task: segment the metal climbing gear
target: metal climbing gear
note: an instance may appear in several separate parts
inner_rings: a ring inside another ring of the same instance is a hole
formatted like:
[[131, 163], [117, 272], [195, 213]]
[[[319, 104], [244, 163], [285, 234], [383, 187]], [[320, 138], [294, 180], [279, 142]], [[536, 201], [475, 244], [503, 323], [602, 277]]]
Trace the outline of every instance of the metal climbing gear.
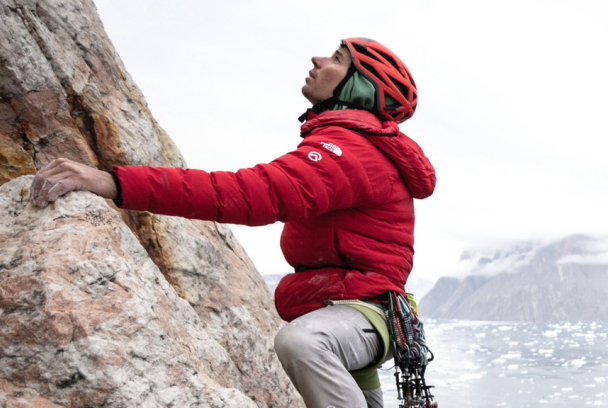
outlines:
[[433, 354], [427, 346], [423, 325], [419, 319], [416, 308], [412, 305], [413, 297], [410, 302], [410, 294], [406, 297], [396, 292], [388, 292], [382, 302], [386, 310], [388, 326], [394, 355], [395, 367], [395, 374], [398, 396], [400, 403], [399, 408], [437, 408], [438, 405], [430, 391], [433, 386], [426, 385], [424, 376], [427, 364], [433, 360]]

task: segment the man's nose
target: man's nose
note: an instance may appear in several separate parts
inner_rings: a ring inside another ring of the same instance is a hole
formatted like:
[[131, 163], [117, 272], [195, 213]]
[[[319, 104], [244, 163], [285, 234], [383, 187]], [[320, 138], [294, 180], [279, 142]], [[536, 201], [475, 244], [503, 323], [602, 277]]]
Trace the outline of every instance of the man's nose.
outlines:
[[319, 68], [323, 63], [324, 58], [322, 57], [315, 56], [314, 58], [313, 56], [311, 60], [314, 66], [314, 67]]

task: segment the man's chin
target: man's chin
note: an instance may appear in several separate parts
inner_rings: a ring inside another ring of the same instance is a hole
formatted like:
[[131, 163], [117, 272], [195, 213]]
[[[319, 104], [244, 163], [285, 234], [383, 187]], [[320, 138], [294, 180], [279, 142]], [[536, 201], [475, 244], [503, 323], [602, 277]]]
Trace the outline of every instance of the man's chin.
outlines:
[[307, 86], [308, 85], [304, 85], [301, 90], [302, 94], [310, 103], [314, 105], [315, 104], [314, 99], [315, 98], [311, 98], [310, 91]]

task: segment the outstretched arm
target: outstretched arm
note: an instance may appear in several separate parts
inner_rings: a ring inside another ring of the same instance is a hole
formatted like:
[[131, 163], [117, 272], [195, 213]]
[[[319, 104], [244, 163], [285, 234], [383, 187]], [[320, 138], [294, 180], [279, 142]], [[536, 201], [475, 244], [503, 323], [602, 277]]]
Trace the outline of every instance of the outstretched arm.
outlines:
[[[343, 142], [343, 153], [338, 155], [323, 148], [321, 141], [310, 137], [295, 150], [267, 164], [263, 164], [233, 172], [206, 172], [201, 170], [173, 168], [159, 168], [144, 166], [120, 166], [114, 168], [122, 190], [122, 208], [206, 220], [254, 226], [270, 224], [275, 222], [309, 218], [328, 212], [365, 204], [374, 199], [375, 195], [365, 169], [357, 157], [351, 154]], [[42, 205], [71, 190], [88, 190], [108, 198], [116, 198], [117, 190], [110, 174], [63, 159], [59, 163], [40, 170], [32, 187], [32, 203]]]
[[253, 226], [270, 224], [276, 222], [310, 218], [331, 211], [360, 205], [374, 196], [369, 179], [360, 161], [345, 150], [341, 157], [324, 149], [321, 144], [308, 141], [297, 149], [267, 164], [263, 164], [233, 172], [207, 172], [200, 170], [172, 168], [154, 168], [143, 166], [124, 166], [114, 168], [122, 186], [123, 208], [177, 216]]

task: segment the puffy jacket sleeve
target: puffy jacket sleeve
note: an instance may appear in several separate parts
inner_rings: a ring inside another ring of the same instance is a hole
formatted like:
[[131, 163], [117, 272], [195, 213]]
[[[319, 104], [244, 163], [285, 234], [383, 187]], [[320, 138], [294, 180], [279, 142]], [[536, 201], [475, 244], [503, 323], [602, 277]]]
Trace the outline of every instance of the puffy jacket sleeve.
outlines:
[[169, 168], [156, 168], [144, 166], [116, 166], [114, 170], [121, 184], [123, 201], [121, 208], [228, 223], [256, 226], [312, 217], [331, 211], [361, 205], [374, 194], [364, 168], [357, 158], [343, 148], [339, 155], [323, 148], [320, 140], [308, 137], [297, 149], [267, 164], [261, 164], [234, 172], [217, 171], [213, 172], [191, 169]]

